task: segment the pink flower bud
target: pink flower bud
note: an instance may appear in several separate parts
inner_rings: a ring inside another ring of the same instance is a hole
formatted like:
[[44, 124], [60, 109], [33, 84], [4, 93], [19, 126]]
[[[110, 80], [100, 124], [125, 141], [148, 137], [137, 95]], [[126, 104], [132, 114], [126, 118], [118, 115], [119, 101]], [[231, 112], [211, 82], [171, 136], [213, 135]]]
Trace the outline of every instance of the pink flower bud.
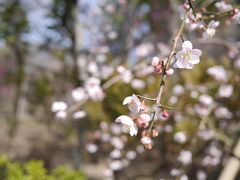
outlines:
[[149, 150], [152, 149], [152, 145], [151, 144], [147, 144], [146, 146], [145, 144], [145, 148]]
[[160, 61], [160, 59], [159, 58], [155, 56], [156, 57], [153, 57], [151, 64], [152, 66], [156, 66], [159, 65]]
[[148, 136], [148, 134], [147, 130], [143, 130], [142, 133], [142, 137]]
[[162, 70], [162, 65], [160, 64], [156, 66], [154, 66], [154, 72], [158, 74], [161, 74]]
[[155, 129], [153, 129], [152, 132], [152, 137], [157, 137], [158, 135], [158, 131]]
[[166, 70], [166, 74], [169, 76], [173, 74], [174, 72], [175, 71], [171, 68], [170, 68]]
[[164, 110], [162, 113], [162, 117], [166, 119], [170, 116], [169, 115], [168, 112]]
[[184, 3], [183, 6], [184, 9], [186, 10], [190, 9], [190, 5], [188, 3]]
[[141, 143], [145, 145], [151, 144], [152, 142], [151, 138], [147, 136], [145, 136], [141, 138]]

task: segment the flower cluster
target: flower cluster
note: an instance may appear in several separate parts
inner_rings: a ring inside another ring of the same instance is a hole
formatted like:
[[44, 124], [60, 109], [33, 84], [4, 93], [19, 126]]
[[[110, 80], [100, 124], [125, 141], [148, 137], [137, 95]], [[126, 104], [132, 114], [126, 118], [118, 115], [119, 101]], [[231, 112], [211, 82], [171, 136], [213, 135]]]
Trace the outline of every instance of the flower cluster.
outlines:
[[[122, 124], [122, 130], [127, 133], [128, 133], [132, 136], [136, 136], [140, 128], [141, 132], [141, 142], [147, 149], [151, 149], [153, 143], [151, 138], [153, 137], [157, 137], [159, 132], [155, 129], [151, 129], [153, 128], [147, 129], [148, 128], [149, 128], [150, 123], [152, 120], [151, 116], [147, 113], [147, 108], [144, 101], [141, 102], [138, 97], [134, 94], [131, 96], [129, 96], [124, 99], [123, 104], [123, 105], [127, 105], [129, 110], [132, 114], [131, 117], [126, 115], [122, 115], [118, 117], [115, 121]], [[162, 115], [166, 120], [168, 117], [168, 113], [165, 111], [163, 111]]]

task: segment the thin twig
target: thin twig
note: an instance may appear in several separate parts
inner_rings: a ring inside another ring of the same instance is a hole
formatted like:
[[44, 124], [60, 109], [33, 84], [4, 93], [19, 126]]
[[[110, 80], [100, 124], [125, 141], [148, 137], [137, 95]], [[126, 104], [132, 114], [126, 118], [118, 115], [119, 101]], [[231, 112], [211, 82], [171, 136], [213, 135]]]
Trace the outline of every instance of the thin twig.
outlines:
[[[157, 107], [161, 107], [161, 101], [163, 90], [165, 86], [165, 82], [166, 76], [165, 70], [162, 74], [161, 80], [160, 82], [160, 86], [158, 94], [156, 98], [156, 108], [151, 121], [149, 129], [149, 133], [151, 131], [155, 120], [157, 119], [157, 116], [160, 112], [160, 108]], [[184, 28], [185, 21], [187, 16], [189, 12], [187, 10], [186, 12], [183, 19], [177, 34], [175, 38], [174, 39], [169, 56], [168, 56], [166, 64], [164, 68], [167, 69], [168, 69], [170, 65], [172, 60], [175, 53], [175, 50], [179, 41], [181, 35]]]
[[166, 106], [162, 105], [158, 106], [158, 108], [159, 108], [171, 110], [173, 110], [173, 108], [171, 107]]
[[189, 5], [192, 10], [194, 17], [196, 17], [196, 15], [195, 10], [191, 1], [192, 0], [188, 0]]
[[180, 35], [182, 42], [184, 42], [184, 39], [182, 35]]
[[156, 98], [151, 98], [139, 95], [135, 95], [143, 99], [152, 101], [156, 101]]

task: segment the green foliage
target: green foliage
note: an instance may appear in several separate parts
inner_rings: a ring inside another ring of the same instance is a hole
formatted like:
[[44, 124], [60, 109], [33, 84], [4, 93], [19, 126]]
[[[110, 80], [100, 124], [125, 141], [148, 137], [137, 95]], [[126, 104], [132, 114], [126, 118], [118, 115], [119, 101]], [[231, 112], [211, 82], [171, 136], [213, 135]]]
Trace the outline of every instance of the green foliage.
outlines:
[[81, 180], [85, 179], [85, 178], [82, 172], [78, 171], [76, 171], [72, 170], [67, 167], [63, 166], [60, 166], [56, 168], [53, 172], [54, 177], [56, 177], [56, 179], [61, 180]]
[[16, 162], [12, 162], [5, 156], [0, 156], [0, 179], [3, 180], [82, 180], [86, 179], [86, 178], [82, 172], [77, 170], [73, 170], [67, 167], [63, 166], [61, 166], [57, 167], [50, 172], [45, 168], [43, 162], [39, 160], [33, 160], [26, 163], [22, 165]]

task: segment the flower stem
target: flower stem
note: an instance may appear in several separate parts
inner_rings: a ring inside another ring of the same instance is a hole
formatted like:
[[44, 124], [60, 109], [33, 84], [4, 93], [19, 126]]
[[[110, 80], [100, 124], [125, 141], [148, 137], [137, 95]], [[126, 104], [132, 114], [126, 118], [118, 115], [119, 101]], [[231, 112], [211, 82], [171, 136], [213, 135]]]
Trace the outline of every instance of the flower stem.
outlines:
[[139, 95], [135, 95], [138, 97], [143, 99], [152, 101], [156, 101], [156, 98], [151, 98]]
[[[156, 98], [156, 108], [154, 113], [153, 114], [151, 122], [149, 128], [149, 133], [152, 130], [154, 122], [157, 118], [157, 116], [160, 112], [161, 103], [162, 94], [165, 86], [166, 75], [165, 70], [162, 74], [161, 80], [160, 82], [160, 86], [158, 94]], [[176, 35], [173, 42], [170, 53], [167, 59], [166, 66], [165, 64], [165, 69], [168, 69], [170, 65], [172, 60], [175, 53], [175, 50], [179, 41], [184, 28], [185, 21], [188, 14], [188, 11], [186, 11], [186, 12], [183, 19], [177, 34]]]

